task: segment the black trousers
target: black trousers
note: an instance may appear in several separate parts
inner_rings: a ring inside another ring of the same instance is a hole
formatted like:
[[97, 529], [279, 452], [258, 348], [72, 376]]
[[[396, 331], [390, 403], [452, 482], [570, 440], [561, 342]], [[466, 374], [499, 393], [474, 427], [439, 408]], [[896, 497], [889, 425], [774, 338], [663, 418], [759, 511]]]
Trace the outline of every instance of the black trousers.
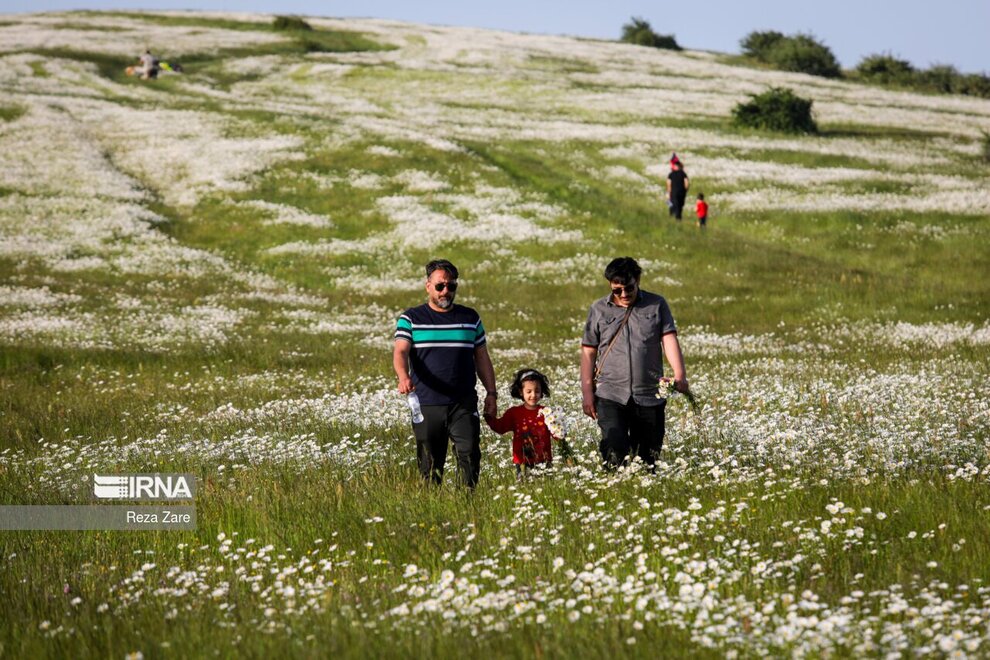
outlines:
[[686, 199], [686, 192], [683, 193], [673, 192], [670, 198], [671, 204], [669, 208], [669, 214], [677, 219], [682, 219], [682, 214]]
[[473, 489], [476, 485], [480, 474], [480, 419], [476, 404], [459, 403], [447, 405], [423, 405], [422, 410], [424, 418], [423, 422], [413, 425], [417, 446], [418, 465], [423, 478], [437, 485], [441, 484], [448, 451], [448, 441], [453, 443], [458, 469], [460, 483]]
[[608, 466], [615, 467], [625, 464], [631, 455], [638, 455], [648, 466], [653, 466], [660, 454], [665, 432], [665, 401], [657, 406], [641, 406], [631, 400], [624, 404], [596, 397], [596, 410], [602, 435], [600, 450], [603, 461]]

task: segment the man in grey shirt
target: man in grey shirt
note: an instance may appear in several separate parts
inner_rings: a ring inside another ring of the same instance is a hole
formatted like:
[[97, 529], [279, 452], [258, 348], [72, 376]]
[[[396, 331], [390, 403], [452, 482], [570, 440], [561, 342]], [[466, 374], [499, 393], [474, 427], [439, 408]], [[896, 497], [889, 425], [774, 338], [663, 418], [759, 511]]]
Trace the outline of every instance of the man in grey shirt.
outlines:
[[581, 379], [584, 413], [597, 421], [602, 433], [600, 448], [602, 458], [607, 466], [616, 467], [625, 463], [632, 451], [652, 468], [659, 456], [665, 431], [665, 399], [657, 398], [658, 382], [663, 373], [662, 359], [665, 354], [673, 372], [676, 390], [688, 392], [688, 384], [675, 324], [666, 300], [661, 296], [640, 289], [641, 268], [632, 257], [620, 257], [610, 262], [605, 270], [605, 279], [609, 282], [610, 294], [594, 302], [590, 309], [582, 340]]

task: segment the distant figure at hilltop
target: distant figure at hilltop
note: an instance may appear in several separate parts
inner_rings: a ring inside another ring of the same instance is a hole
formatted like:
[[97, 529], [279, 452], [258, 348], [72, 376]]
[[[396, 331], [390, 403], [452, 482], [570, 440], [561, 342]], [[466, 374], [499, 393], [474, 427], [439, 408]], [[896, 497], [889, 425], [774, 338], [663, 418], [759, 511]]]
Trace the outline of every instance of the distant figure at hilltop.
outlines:
[[139, 65], [127, 67], [126, 72], [128, 76], [139, 75], [142, 80], [157, 79], [159, 73], [164, 70], [170, 72], [179, 73], [183, 72], [182, 66], [177, 63], [172, 64], [160, 60], [152, 54], [150, 50], [146, 50], [144, 54], [139, 57]]
[[668, 175], [666, 183], [667, 197], [669, 212], [671, 216], [678, 220], [682, 219], [683, 208], [686, 200], [687, 191], [690, 185], [689, 179], [677, 154], [673, 152], [670, 162], [671, 171]]
[[141, 80], [156, 79], [160, 70], [159, 61], [149, 50], [146, 50], [144, 54], [139, 57], [140, 65], [138, 69], [141, 73]]

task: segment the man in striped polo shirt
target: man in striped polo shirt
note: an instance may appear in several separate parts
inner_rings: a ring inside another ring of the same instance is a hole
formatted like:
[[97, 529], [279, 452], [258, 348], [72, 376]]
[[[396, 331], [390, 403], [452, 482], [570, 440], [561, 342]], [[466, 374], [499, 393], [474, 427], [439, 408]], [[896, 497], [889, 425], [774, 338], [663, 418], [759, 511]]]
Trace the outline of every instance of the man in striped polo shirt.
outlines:
[[439, 485], [442, 481], [449, 441], [453, 441], [461, 483], [471, 488], [477, 484], [480, 472], [480, 420], [477, 407], [476, 381], [479, 377], [487, 392], [483, 407], [486, 414], [498, 414], [495, 374], [487, 348], [485, 333], [480, 317], [474, 309], [454, 303], [457, 288], [458, 269], [448, 260], [434, 260], [426, 265], [426, 281], [427, 303], [407, 310], [398, 318], [393, 354], [393, 366], [398, 378], [398, 390], [405, 395], [415, 390], [422, 407], [423, 421], [412, 424], [417, 444], [418, 465], [423, 478]]

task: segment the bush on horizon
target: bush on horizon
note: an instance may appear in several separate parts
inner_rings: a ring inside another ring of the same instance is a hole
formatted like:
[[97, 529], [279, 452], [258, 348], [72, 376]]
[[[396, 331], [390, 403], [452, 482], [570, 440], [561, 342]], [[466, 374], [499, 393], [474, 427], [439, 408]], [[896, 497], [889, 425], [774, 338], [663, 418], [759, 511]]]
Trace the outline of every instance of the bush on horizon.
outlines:
[[740, 41], [744, 54], [769, 64], [780, 70], [798, 72], [828, 78], [840, 78], [843, 72], [832, 50], [811, 35], [799, 33], [789, 37], [777, 31], [752, 32]]
[[677, 43], [674, 35], [661, 35], [654, 32], [648, 21], [638, 17], [632, 17], [629, 23], [623, 25], [622, 32], [621, 41], [634, 44], [672, 50], [683, 50]]
[[962, 74], [953, 65], [937, 64], [925, 70], [918, 71], [915, 77], [915, 86], [925, 91], [940, 93], [957, 94], [986, 98], [990, 98], [990, 77], [986, 74]]
[[960, 94], [982, 98], [990, 98], [990, 75], [985, 73], [961, 75], [954, 86], [954, 92]]
[[914, 67], [907, 61], [895, 57], [887, 52], [883, 54], [874, 54], [864, 57], [857, 66], [856, 70], [861, 77], [866, 80], [883, 84], [910, 84], [915, 71]]
[[272, 25], [275, 30], [284, 31], [312, 31], [313, 29], [311, 25], [301, 17], [280, 15], [275, 17]]
[[755, 31], [751, 32], [739, 42], [744, 55], [767, 62], [770, 50], [786, 36], [782, 33], [777, 31], [769, 30], [771, 31]]

